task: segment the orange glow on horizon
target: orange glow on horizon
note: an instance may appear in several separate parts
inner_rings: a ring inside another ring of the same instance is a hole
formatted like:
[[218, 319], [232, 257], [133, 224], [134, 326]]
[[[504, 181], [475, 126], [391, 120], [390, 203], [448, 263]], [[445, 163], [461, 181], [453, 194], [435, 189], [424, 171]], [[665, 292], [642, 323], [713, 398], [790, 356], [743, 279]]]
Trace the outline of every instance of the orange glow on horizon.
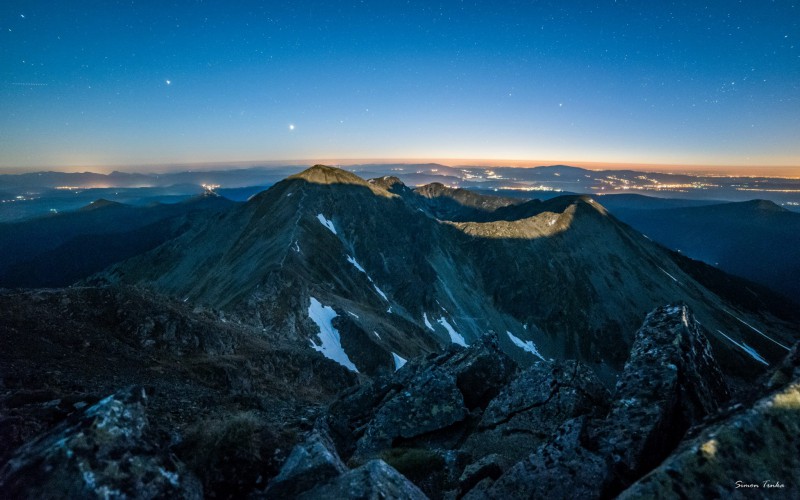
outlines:
[[628, 170], [665, 173], [722, 176], [800, 178], [800, 165], [766, 165], [762, 166], [744, 165], [721, 165], [650, 163], [553, 160], [444, 158], [437, 157], [418, 157], [414, 158], [328, 158], [277, 160], [248, 160], [139, 164], [115, 164], [41, 167], [37, 168], [22, 168], [0, 167], [0, 174], [14, 174], [31, 172], [56, 171], [73, 173], [84, 172], [109, 173], [115, 170], [124, 172], [161, 173], [194, 170], [215, 170], [242, 169], [260, 166], [270, 167], [289, 166], [304, 166], [316, 164], [336, 165], [345, 167], [372, 164], [422, 164], [435, 163], [450, 167], [499, 167], [531, 168], [541, 166], [562, 165], [578, 167], [596, 171], [611, 170]]

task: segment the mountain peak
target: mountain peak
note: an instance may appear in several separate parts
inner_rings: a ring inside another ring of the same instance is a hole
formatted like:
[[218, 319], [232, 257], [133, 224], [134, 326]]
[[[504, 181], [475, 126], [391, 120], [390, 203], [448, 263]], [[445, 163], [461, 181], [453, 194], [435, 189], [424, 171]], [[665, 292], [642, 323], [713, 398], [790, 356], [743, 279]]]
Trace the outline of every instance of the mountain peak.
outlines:
[[87, 211], [100, 209], [108, 207], [114, 207], [123, 206], [123, 204], [118, 202], [113, 201], [102, 198], [100, 198], [81, 208], [80, 211]]
[[744, 206], [748, 206], [758, 211], [769, 212], [783, 212], [788, 211], [782, 207], [771, 201], [762, 199], [756, 199], [744, 203]]
[[369, 179], [367, 182], [373, 187], [397, 195], [406, 195], [411, 193], [411, 189], [406, 186], [402, 181], [402, 180], [395, 176], [385, 176], [377, 178]]
[[299, 179], [318, 184], [352, 184], [365, 185], [366, 181], [354, 174], [340, 168], [317, 164], [297, 174], [288, 177], [288, 179]]

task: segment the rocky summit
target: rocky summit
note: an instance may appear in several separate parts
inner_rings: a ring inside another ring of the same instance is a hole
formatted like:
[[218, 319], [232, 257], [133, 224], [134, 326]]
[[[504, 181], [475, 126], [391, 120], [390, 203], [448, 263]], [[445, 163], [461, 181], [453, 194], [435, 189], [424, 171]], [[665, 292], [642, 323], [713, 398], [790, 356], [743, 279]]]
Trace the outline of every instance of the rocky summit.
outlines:
[[[316, 165], [242, 202], [196, 211], [160, 235], [156, 245], [123, 253], [126, 257], [64, 289], [0, 289], [0, 498], [413, 498], [791, 498], [800, 496], [800, 389], [800, 334], [797, 313], [755, 285], [664, 249], [614, 218], [591, 196], [560, 196], [546, 201], [497, 198], [435, 184], [411, 189], [394, 176], [368, 180], [339, 169]], [[121, 208], [103, 203], [81, 214], [80, 225], [111, 216]], [[72, 239], [76, 221], [66, 218], [70, 226], [62, 231]], [[47, 223], [57, 231], [60, 218]]]

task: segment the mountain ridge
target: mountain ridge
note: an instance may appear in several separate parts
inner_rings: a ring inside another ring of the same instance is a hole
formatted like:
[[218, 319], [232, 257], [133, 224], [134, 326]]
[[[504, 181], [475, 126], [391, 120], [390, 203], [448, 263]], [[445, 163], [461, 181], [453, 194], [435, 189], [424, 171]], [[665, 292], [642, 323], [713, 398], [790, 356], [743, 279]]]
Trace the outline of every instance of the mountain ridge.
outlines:
[[682, 271], [667, 252], [618, 221], [590, 196], [564, 196], [545, 202], [514, 205], [527, 218], [484, 222], [457, 222], [438, 219], [424, 204], [426, 199], [392, 181], [389, 187], [406, 193], [399, 197], [380, 185], [330, 167], [319, 166], [278, 183], [236, 209], [174, 241], [108, 270], [88, 283], [117, 282], [148, 286], [165, 293], [223, 310], [234, 318], [314, 345], [321, 327], [309, 319], [310, 298], [334, 311], [342, 344], [368, 355], [354, 364], [390, 371], [394, 364], [392, 354], [407, 358], [453, 342], [471, 343], [488, 331], [508, 333], [500, 343], [518, 361], [530, 356], [514, 344], [511, 337], [533, 343], [547, 356], [559, 358], [579, 357], [602, 372], [608, 382], [619, 369], [641, 315], [658, 303], [676, 299], [687, 300], [707, 327], [727, 333], [711, 336], [728, 371], [744, 362], [756, 374], [760, 364], [729, 339], [744, 340], [772, 360], [781, 356], [780, 348], [745, 325], [764, 331], [769, 323], [779, 337], [792, 337], [791, 329], [776, 319], [734, 309]]

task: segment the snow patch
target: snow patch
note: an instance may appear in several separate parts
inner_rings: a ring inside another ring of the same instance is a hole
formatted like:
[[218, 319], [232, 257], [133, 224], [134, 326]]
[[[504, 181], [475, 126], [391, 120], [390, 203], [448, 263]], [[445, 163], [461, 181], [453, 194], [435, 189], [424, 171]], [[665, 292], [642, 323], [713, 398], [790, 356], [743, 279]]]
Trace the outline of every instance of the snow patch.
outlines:
[[388, 302], [389, 301], [386, 295], [377, 285], [373, 283], [373, 286], [378, 294], [385, 300]]
[[786, 351], [790, 351], [790, 348], [773, 339], [765, 334], [760, 330], [754, 327], [748, 323], [734, 315], [728, 311], [723, 309], [724, 311], [738, 321], [742, 323], [760, 335], [781, 347]]
[[428, 319], [426, 313], [423, 313], [423, 320], [425, 325], [429, 330], [434, 331], [436, 330], [434, 328]]
[[347, 310], [348, 314], [357, 319], [359, 319], [359, 316], [356, 314], [352, 312], [348, 311]]
[[730, 337], [721, 331], [717, 329], [717, 332], [724, 336], [727, 339], [745, 352], [757, 361], [769, 367], [769, 363], [758, 353], [753, 348], [749, 346], [744, 342], [740, 343], [734, 340]]
[[538, 357], [545, 362], [545, 358], [539, 353], [537, 348], [535, 344], [531, 341], [525, 341], [515, 336], [509, 331], [506, 331], [507, 334], [512, 342], [518, 347]]
[[396, 354], [397, 353], [392, 352], [392, 355], [394, 360], [395, 366], [395, 370], [397, 371], [398, 370], [407, 363], [407, 360]]
[[451, 342], [460, 345], [464, 347], [469, 347], [462, 335], [455, 331], [448, 321], [443, 317], [436, 321], [445, 328], [450, 336]]
[[365, 270], [352, 256], [348, 255], [347, 257], [347, 261], [353, 265], [357, 270], [365, 274], [367, 274]]
[[293, 248], [296, 253], [300, 253], [301, 251], [298, 241], [295, 240]]
[[672, 275], [665, 270], [659, 266], [657, 266], [660, 270], [674, 281], [677, 283], [679, 283], [678, 279], [677, 279]]
[[167, 479], [172, 486], [179, 486], [179, 477], [177, 473], [171, 472], [166, 470], [162, 467], [158, 468], [160, 474]]
[[380, 335], [376, 332], [378, 331], [373, 331], [374, 335], [379, 339], [381, 339]]
[[336, 235], [337, 233], [332, 221], [328, 219], [320, 213], [320, 214], [317, 215], [317, 218], [322, 225], [329, 229], [332, 233]]
[[385, 301], [389, 302], [389, 300], [385, 293], [376, 285], [372, 279], [367, 273], [363, 267], [351, 256], [347, 254], [347, 261], [353, 265], [357, 270], [365, 274], [369, 282], [372, 283], [375, 290]]
[[349, 358], [341, 345], [341, 340], [340, 333], [332, 326], [332, 321], [337, 315], [332, 307], [322, 305], [316, 298], [310, 296], [310, 304], [308, 310], [309, 318], [319, 327], [320, 331], [317, 335], [320, 342], [319, 344], [315, 343], [313, 339], [309, 339], [312, 348], [320, 352], [326, 357], [355, 372], [359, 371]]

